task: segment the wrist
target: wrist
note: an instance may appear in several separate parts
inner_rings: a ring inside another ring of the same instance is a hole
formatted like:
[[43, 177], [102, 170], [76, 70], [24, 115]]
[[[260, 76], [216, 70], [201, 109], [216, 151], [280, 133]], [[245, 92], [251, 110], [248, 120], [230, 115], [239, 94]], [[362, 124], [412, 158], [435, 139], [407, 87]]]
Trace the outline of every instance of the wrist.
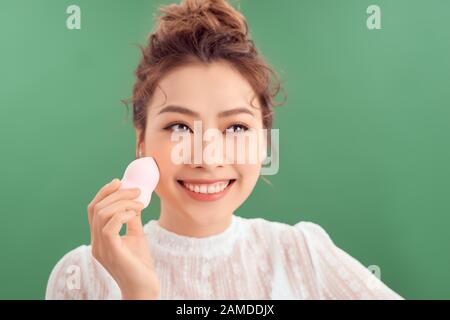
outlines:
[[123, 292], [122, 290], [122, 300], [158, 300], [159, 298], [159, 290], [155, 290], [135, 291], [137, 290], [133, 291], [124, 290]]
[[129, 292], [123, 292], [122, 295], [122, 300], [158, 300], [159, 298], [159, 292], [133, 292], [127, 293]]

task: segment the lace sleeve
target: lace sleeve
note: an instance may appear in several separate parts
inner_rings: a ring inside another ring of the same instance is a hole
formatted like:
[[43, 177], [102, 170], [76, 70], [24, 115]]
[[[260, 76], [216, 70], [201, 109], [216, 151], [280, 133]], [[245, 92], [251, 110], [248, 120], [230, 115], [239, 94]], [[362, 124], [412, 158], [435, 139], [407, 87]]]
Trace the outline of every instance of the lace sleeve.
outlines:
[[312, 262], [313, 272], [319, 284], [319, 291], [324, 299], [404, 299], [388, 287], [357, 260], [335, 245], [324, 229], [315, 223], [302, 221], [294, 225], [301, 233], [308, 249], [309, 255]]

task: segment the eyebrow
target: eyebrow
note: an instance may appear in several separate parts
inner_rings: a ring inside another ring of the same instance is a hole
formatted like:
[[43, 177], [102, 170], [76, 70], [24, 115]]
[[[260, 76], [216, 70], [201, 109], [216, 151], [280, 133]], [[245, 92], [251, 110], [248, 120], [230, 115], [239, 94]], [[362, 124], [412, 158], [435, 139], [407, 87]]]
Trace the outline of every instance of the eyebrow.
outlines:
[[[179, 113], [194, 117], [200, 117], [200, 114], [188, 108], [182, 106], [170, 105], [163, 108], [163, 109], [158, 112], [158, 115], [163, 113], [170, 112]], [[235, 114], [246, 113], [251, 115], [251, 116], [255, 117], [254, 113], [250, 110], [248, 108], [242, 107], [237, 107], [239, 108], [235, 108], [220, 112], [218, 115], [219, 118], [230, 116]]]

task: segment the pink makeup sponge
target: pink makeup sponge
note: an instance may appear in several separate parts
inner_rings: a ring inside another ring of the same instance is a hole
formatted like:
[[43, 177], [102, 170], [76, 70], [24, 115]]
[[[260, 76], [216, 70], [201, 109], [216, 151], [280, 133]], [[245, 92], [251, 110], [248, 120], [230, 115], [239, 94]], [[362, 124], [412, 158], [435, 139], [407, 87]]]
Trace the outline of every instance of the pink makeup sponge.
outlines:
[[156, 187], [159, 180], [159, 171], [156, 163], [152, 157], [143, 157], [145, 158], [140, 158], [133, 161], [128, 165], [124, 173], [121, 183], [120, 189], [136, 188], [140, 188], [141, 192], [139, 196], [135, 200], [143, 203], [145, 207], [144, 208], [148, 206], [150, 202], [152, 193]]

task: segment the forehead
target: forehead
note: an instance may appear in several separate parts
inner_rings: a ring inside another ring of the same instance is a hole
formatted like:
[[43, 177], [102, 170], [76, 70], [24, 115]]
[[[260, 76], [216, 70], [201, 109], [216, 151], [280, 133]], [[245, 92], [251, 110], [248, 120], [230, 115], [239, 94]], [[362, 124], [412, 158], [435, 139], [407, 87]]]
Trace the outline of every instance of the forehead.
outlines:
[[157, 107], [166, 104], [179, 104], [188, 106], [192, 108], [213, 107], [220, 109], [238, 105], [251, 105], [258, 106], [257, 99], [251, 100], [256, 95], [249, 82], [235, 69], [229, 63], [220, 61], [207, 64], [193, 63], [181, 66], [171, 71], [162, 78], [159, 84], [164, 93], [157, 89], [155, 91], [152, 104]]

